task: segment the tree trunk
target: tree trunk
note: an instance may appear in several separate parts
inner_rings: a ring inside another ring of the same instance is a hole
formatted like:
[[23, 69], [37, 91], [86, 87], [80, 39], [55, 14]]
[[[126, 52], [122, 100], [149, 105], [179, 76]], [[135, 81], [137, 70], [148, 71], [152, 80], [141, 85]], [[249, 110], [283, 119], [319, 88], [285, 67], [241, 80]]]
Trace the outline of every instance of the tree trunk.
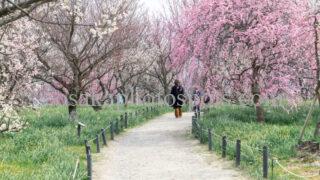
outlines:
[[77, 107], [78, 106], [74, 105], [69, 104], [68, 107], [69, 116], [69, 120], [74, 121], [77, 119]]
[[102, 110], [102, 105], [104, 104], [104, 100], [96, 100], [95, 98], [89, 97], [88, 100], [88, 104], [96, 111], [98, 111]]
[[167, 83], [165, 83], [163, 87], [164, 93], [164, 97], [165, 97], [170, 94], [170, 91], [169, 86], [171, 86]]
[[257, 106], [259, 105], [256, 105], [256, 111], [257, 121], [260, 123], [264, 123], [265, 122], [264, 111], [263, 107], [261, 105]]
[[137, 102], [137, 89], [135, 86], [133, 89], [133, 93], [132, 98], [133, 100], [133, 104], [136, 104]]
[[319, 105], [320, 107], [320, 91], [319, 93], [320, 89], [320, 82], [318, 79], [317, 84], [315, 90], [315, 95], [317, 99]]
[[264, 110], [262, 106], [261, 107], [260, 98], [260, 90], [257, 84], [256, 83], [253, 87], [252, 91], [253, 93], [253, 101], [255, 105], [256, 111], [256, 118], [257, 122], [262, 123], [265, 121], [264, 112]]
[[319, 46], [318, 48], [319, 43], [318, 28], [319, 25], [318, 20], [316, 15], [314, 18], [314, 22], [313, 27], [315, 39], [314, 40], [315, 59], [317, 67], [316, 76], [317, 81], [317, 85], [315, 90], [315, 94], [317, 97], [319, 105], [320, 107], [320, 91], [319, 93], [320, 87], [320, 67], [319, 50]]
[[[320, 94], [318, 94], [320, 93], [316, 94], [318, 101], [320, 107]], [[319, 91], [319, 90], [318, 89], [318, 91]]]
[[[314, 24], [313, 28], [314, 32], [314, 40], [315, 60], [317, 65], [316, 76], [317, 81], [317, 85], [315, 89], [315, 96], [311, 107], [309, 111], [302, 129], [300, 135], [298, 142], [299, 144], [302, 143], [303, 138], [305, 133], [305, 130], [311, 117], [312, 112], [314, 111], [314, 107], [317, 101], [319, 102], [319, 106], [320, 104], [320, 95], [319, 91], [320, 87], [320, 66], [319, 51], [318, 43], [319, 45], [318, 28], [318, 21], [317, 16], [314, 16]], [[317, 132], [319, 122], [315, 131], [315, 135]]]
[[75, 121], [77, 118], [77, 104], [79, 99], [79, 95], [75, 95], [75, 92], [74, 94], [70, 94], [68, 97], [68, 104], [69, 120], [71, 121]]
[[261, 123], [265, 122], [264, 110], [260, 102], [260, 96], [261, 94], [259, 85], [258, 80], [258, 73], [259, 69], [260, 68], [256, 67], [255, 61], [253, 64], [253, 80], [251, 90], [253, 96], [253, 100], [256, 110], [256, 118], [257, 122]]

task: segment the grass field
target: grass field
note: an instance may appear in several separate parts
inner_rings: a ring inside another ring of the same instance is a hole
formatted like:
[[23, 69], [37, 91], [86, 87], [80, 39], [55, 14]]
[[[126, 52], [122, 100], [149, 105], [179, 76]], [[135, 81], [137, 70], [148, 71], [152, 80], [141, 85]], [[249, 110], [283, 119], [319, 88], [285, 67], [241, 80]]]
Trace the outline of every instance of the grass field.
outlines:
[[[96, 134], [100, 132], [101, 129], [106, 127], [115, 119], [125, 112], [134, 112], [153, 105], [141, 106], [133, 105], [127, 107], [119, 106], [109, 106], [98, 112], [93, 111], [91, 107], [83, 107], [78, 109], [79, 117], [80, 121], [86, 125], [82, 132], [81, 139], [76, 136], [76, 125], [68, 120], [67, 111], [66, 107], [59, 106], [43, 107], [36, 110], [26, 109], [21, 112], [21, 116], [27, 120], [29, 126], [21, 132], [17, 133], [12, 133], [0, 134], [0, 179], [9, 180], [14, 179], [29, 180], [46, 179], [50, 180], [65, 179], [71, 179], [77, 159], [80, 158], [80, 166], [77, 174], [76, 179], [82, 179], [86, 176], [85, 161], [85, 155], [84, 140], [94, 138]], [[166, 107], [157, 108], [158, 112], [150, 113], [146, 118], [139, 112], [137, 117], [129, 118], [129, 124], [132, 126], [143, 123], [144, 121], [167, 111]], [[93, 153], [95, 152], [93, 144], [92, 145]]]
[[[289, 168], [289, 170], [299, 174], [308, 175], [319, 173], [319, 165], [312, 165], [315, 159], [310, 159], [309, 161], [303, 162], [297, 159], [298, 153], [295, 148], [300, 131], [308, 111], [309, 104], [305, 104], [289, 112], [283, 108], [266, 106], [266, 124], [257, 124], [255, 118], [255, 112], [254, 108], [245, 106], [221, 104], [209, 109], [200, 122], [201, 126], [206, 129], [211, 128], [216, 134], [213, 139], [214, 141], [214, 151], [221, 153], [221, 136], [227, 136], [228, 142], [227, 154], [229, 159], [234, 159], [235, 155], [235, 141], [239, 138], [242, 142], [242, 157], [241, 168], [246, 169], [249, 174], [256, 179], [260, 179], [262, 176], [262, 154], [261, 149], [265, 144], [269, 147], [271, 156], [278, 158], [282, 164]], [[316, 122], [319, 118], [320, 113], [320, 109], [318, 108], [312, 115], [312, 121], [306, 131], [305, 140], [312, 140], [312, 137]], [[294, 177], [285, 173], [277, 166], [275, 166], [273, 179], [294, 179]]]

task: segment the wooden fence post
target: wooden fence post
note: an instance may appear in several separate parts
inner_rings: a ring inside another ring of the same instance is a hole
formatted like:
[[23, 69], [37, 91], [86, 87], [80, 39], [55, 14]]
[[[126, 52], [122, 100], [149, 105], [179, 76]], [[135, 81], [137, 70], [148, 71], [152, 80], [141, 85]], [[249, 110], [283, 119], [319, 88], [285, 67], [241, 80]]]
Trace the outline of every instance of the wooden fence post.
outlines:
[[222, 139], [222, 157], [225, 158], [226, 156], [227, 141], [227, 137], [225, 136], [223, 136]]
[[89, 145], [87, 140], [83, 141], [85, 142], [86, 154], [90, 153], [88, 151], [87, 145], [88, 147]]
[[119, 120], [117, 118], [115, 125], [115, 133], [118, 134], [120, 133], [119, 126]]
[[101, 129], [102, 141], [103, 139], [103, 145], [107, 145], [107, 141], [105, 131], [105, 129]]
[[124, 128], [124, 120], [123, 115], [120, 115], [120, 119], [119, 117], [120, 121], [120, 130], [121, 132]]
[[212, 151], [212, 134], [211, 129], [208, 129], [208, 141], [209, 151]]
[[241, 140], [237, 140], [236, 143], [236, 165], [237, 167], [240, 166], [241, 156]]
[[125, 112], [125, 127], [127, 130], [128, 126], [128, 114], [129, 113]]
[[275, 178], [274, 177], [274, 160], [272, 157], [271, 162], [271, 179]]
[[79, 123], [77, 126], [77, 134], [80, 139], [81, 133], [81, 125]]
[[100, 149], [99, 140], [99, 135], [96, 135], [95, 144], [96, 142], [96, 149], [97, 153], [100, 153]]
[[199, 138], [200, 136], [200, 127], [199, 127], [197, 122], [197, 118], [195, 118], [195, 138]]
[[87, 175], [89, 180], [92, 180], [92, 165], [91, 150], [90, 145], [86, 144], [86, 151], [87, 167]]
[[110, 134], [111, 140], [114, 140], [114, 124], [112, 120], [110, 123]]
[[265, 146], [263, 148], [263, 178], [268, 178], [268, 148], [269, 147]]
[[192, 134], [195, 134], [195, 116], [192, 116]]
[[200, 134], [200, 138], [199, 136], [200, 142], [201, 144], [205, 142], [203, 140], [204, 138], [203, 137], [204, 135], [202, 126], [200, 124], [200, 132], [199, 130]]

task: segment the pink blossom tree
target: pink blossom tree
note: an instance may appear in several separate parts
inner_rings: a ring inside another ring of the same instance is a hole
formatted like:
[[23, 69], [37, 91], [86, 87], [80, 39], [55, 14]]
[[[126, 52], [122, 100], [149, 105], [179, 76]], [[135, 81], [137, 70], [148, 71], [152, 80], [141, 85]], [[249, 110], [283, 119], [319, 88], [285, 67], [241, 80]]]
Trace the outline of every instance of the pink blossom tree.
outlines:
[[215, 1], [203, 0], [196, 5], [186, 10], [183, 21], [179, 26], [176, 37], [173, 39], [174, 47], [174, 52], [173, 56], [176, 64], [195, 63], [201, 64], [202, 70], [202, 74], [208, 77], [206, 85], [215, 96], [221, 97], [226, 96], [226, 91], [229, 95], [236, 94], [241, 94], [252, 98], [256, 109], [257, 122], [264, 122], [264, 112], [261, 102], [261, 97], [273, 96], [283, 92], [292, 95], [297, 93], [296, 73], [291, 67], [296, 65], [297, 63], [291, 55], [293, 51], [289, 48], [292, 43], [292, 16], [291, 11], [287, 9], [294, 6], [293, 1], [264, 0], [257, 2], [253, 0], [237, 0], [229, 1], [219, 0]]
[[[302, 81], [307, 87], [311, 87], [311, 95], [315, 96], [313, 106], [317, 100], [320, 106], [320, 56], [319, 58], [320, 48], [319, 24], [320, 18], [320, 1], [316, 0], [311, 1], [304, 0], [295, 2], [296, 7], [294, 15], [295, 15], [295, 24], [294, 33], [292, 34], [294, 41], [293, 45], [297, 51], [296, 52], [296, 58], [302, 62], [298, 67], [296, 71], [305, 72], [301, 77]], [[314, 136], [319, 136], [320, 128], [320, 120], [316, 126]], [[302, 140], [307, 123], [305, 125], [302, 130], [299, 141]], [[311, 106], [309, 114], [312, 112], [313, 108]], [[307, 116], [306, 122], [311, 118], [308, 119], [309, 116]]]
[[301, 59], [299, 60], [307, 64], [301, 64], [298, 68], [299, 71], [305, 71], [304, 79], [310, 81], [308, 82], [314, 86], [314, 94], [317, 98], [320, 105], [320, 61], [319, 52], [320, 48], [319, 45], [320, 41], [319, 32], [320, 2], [316, 0], [312, 1], [302, 0], [304, 1], [297, 1], [295, 5], [301, 8], [295, 8], [295, 27], [292, 35], [292, 39], [294, 39], [293, 44], [296, 50], [298, 50], [295, 55], [297, 59]]

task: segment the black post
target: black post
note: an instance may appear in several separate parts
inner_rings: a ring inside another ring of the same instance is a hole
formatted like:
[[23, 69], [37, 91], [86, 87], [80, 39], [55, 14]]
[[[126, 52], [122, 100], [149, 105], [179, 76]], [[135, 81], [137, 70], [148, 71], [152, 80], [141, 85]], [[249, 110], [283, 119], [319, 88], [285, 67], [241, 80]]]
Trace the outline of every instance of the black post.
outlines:
[[263, 178], [268, 178], [268, 148], [269, 147], [265, 146], [263, 148]]
[[225, 158], [226, 156], [227, 140], [226, 141], [227, 137], [225, 136], [223, 136], [222, 139], [222, 157]]
[[120, 115], [120, 130], [121, 132], [124, 128], [124, 120], [123, 115]]
[[89, 180], [92, 180], [92, 165], [91, 150], [90, 145], [86, 145], [86, 149], [87, 153], [86, 152], [87, 166], [87, 175]]
[[241, 140], [237, 140], [236, 143], [236, 165], [237, 167], [240, 166], [241, 156]]
[[192, 134], [195, 134], [195, 116], [192, 116]]
[[110, 122], [110, 134], [111, 140], [114, 140], [114, 123], [112, 122]]
[[212, 136], [211, 129], [208, 129], [208, 141], [209, 151], [212, 151]]
[[100, 149], [99, 140], [99, 135], [96, 135], [95, 144], [96, 142], [96, 149], [97, 153], [100, 153]]
[[274, 159], [272, 157], [271, 164], [271, 179], [273, 179], [274, 175]]
[[77, 134], [80, 139], [81, 133], [81, 126], [82, 125], [78, 124], [77, 129]]
[[200, 135], [199, 136], [201, 137], [199, 137], [201, 145], [203, 142], [203, 136], [204, 132], [203, 134], [203, 129], [200, 124], [199, 131]]
[[118, 134], [120, 133], [119, 128], [119, 120], [117, 118], [115, 126], [115, 133]]
[[200, 133], [199, 130], [200, 132], [200, 127], [199, 127], [197, 122], [197, 118], [195, 116], [195, 138], [199, 138], [200, 137]]
[[88, 152], [88, 148], [87, 148], [89, 145], [87, 140], [83, 141], [85, 142], [86, 154], [90, 153]]
[[128, 126], [128, 113], [126, 111], [125, 116], [125, 127], [127, 130]]
[[102, 135], [103, 145], [107, 145], [107, 141], [105, 131], [105, 129], [101, 129], [102, 134], [101, 132]]
[[124, 115], [125, 114], [121, 115], [121, 123], [122, 121], [121, 125], [122, 123], [121, 127], [122, 131], [125, 127], [125, 119]]
[[214, 130], [211, 130], [211, 141], [212, 145], [211, 146], [213, 151], [214, 149]]

